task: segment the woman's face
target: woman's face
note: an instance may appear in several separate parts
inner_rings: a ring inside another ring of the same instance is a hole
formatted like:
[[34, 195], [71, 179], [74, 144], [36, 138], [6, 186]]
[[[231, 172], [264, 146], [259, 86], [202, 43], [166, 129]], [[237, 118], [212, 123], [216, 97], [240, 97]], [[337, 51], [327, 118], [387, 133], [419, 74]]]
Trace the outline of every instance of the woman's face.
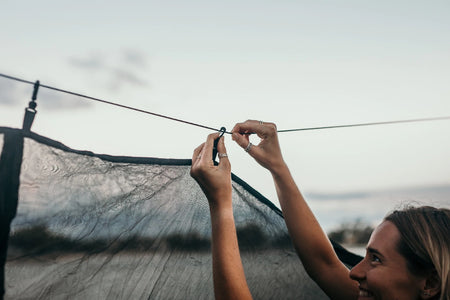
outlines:
[[360, 283], [360, 289], [359, 300], [378, 299], [387, 299], [391, 300], [398, 299], [420, 299], [421, 292], [425, 285], [425, 278], [418, 277], [410, 273], [407, 267], [406, 259], [398, 252], [397, 247], [400, 237], [400, 233], [394, 224], [388, 221], [385, 221], [376, 228], [372, 234], [368, 244], [365, 258], [351, 270], [350, 277]]

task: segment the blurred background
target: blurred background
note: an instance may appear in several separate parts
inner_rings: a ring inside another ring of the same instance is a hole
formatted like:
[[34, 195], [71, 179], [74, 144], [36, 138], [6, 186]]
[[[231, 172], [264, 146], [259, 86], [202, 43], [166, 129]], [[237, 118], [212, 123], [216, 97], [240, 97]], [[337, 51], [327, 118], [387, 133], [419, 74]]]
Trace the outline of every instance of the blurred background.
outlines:
[[[380, 1], [372, 2], [350, 1], [176, 1], [13, 1], [5, 0], [0, 13], [1, 58], [0, 73], [88, 95], [216, 128], [224, 126], [230, 131], [235, 123], [250, 119], [276, 122], [279, 129], [287, 129], [446, 116], [450, 115], [450, 1]], [[349, 223], [375, 225], [391, 209], [412, 203], [450, 207], [450, 120], [285, 133], [279, 133], [283, 153], [294, 177], [327, 232]], [[41, 88], [38, 95], [38, 111], [32, 131], [61, 142], [72, 148], [116, 155], [174, 158], [190, 158], [193, 151], [211, 131], [90, 101]], [[233, 172], [279, 206], [270, 174], [259, 166], [226, 135], [226, 141]], [[31, 85], [0, 78], [0, 126], [21, 127], [24, 109], [28, 105], [33, 89]]]

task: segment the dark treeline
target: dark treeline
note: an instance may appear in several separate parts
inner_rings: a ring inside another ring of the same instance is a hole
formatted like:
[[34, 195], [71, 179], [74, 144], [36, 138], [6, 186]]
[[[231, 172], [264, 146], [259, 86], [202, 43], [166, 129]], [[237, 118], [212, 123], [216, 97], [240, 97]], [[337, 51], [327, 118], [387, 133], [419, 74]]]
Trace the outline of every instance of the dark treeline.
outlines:
[[344, 223], [340, 225], [340, 227], [328, 233], [329, 238], [334, 240], [336, 242], [341, 244], [352, 245], [366, 245], [369, 240], [371, 234], [375, 227], [369, 225], [365, 223], [360, 220], [355, 220], [357, 221]]
[[[204, 237], [199, 234], [194, 232], [184, 233], [174, 233], [166, 236], [148, 237], [133, 235], [117, 238], [101, 238], [103, 237], [76, 239], [53, 232], [45, 224], [41, 224], [13, 231], [9, 239], [9, 245], [13, 250], [34, 255], [41, 255], [53, 253], [108, 253], [112, 254], [120, 252], [163, 251], [169, 250], [190, 251], [210, 251], [211, 243], [209, 237]], [[240, 248], [245, 251], [272, 248], [283, 248], [291, 246], [290, 237], [286, 234], [274, 238], [268, 237], [256, 224], [249, 224], [246, 226], [237, 228], [237, 234]]]

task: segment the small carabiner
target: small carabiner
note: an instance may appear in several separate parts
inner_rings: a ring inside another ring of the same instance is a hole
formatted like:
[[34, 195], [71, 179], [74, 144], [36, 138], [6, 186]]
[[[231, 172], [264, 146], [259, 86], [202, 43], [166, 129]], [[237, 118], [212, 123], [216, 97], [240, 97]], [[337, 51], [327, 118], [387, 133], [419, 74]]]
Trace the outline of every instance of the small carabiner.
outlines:
[[217, 146], [220, 139], [224, 134], [226, 132], [226, 128], [225, 127], [221, 127], [219, 131], [220, 133], [219, 137], [214, 140], [213, 150], [213, 154], [212, 158], [215, 165], [219, 164], [216, 162], [217, 152], [218, 154]]

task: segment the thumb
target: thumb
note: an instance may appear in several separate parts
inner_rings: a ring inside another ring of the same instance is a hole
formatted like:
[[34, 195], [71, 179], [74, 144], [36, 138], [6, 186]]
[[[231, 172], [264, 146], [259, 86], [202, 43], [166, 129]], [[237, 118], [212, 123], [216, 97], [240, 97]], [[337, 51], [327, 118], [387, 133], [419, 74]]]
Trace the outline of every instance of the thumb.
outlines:
[[232, 137], [233, 140], [240, 146], [244, 149], [248, 146], [249, 142], [249, 140], [248, 136], [245, 136], [240, 134], [236, 132], [233, 132]]
[[259, 149], [258, 145], [254, 145], [250, 143], [248, 135], [241, 135], [237, 133], [233, 133], [233, 135], [232, 136], [236, 143], [240, 145], [248, 154], [257, 160], [258, 160], [262, 153], [261, 154], [261, 149]]

